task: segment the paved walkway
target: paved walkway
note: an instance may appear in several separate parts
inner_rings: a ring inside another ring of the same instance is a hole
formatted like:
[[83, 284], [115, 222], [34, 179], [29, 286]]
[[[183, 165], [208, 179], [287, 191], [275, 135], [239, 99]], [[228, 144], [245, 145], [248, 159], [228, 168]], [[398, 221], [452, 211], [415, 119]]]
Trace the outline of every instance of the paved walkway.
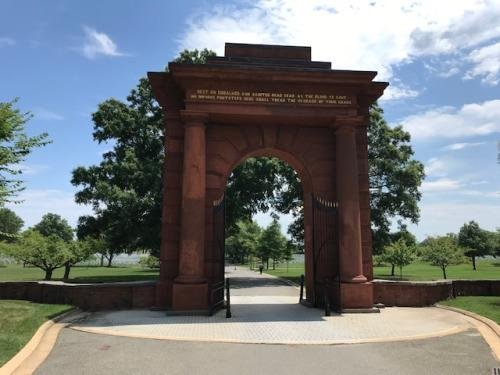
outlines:
[[224, 309], [211, 317], [203, 316], [168, 316], [163, 312], [144, 310], [132, 310], [101, 312], [90, 315], [87, 319], [73, 325], [73, 329], [87, 332], [134, 337], [176, 340], [250, 343], [293, 344], [330, 344], [393, 341], [446, 335], [472, 328], [467, 320], [460, 314], [436, 308], [383, 308], [380, 313], [334, 315], [324, 318], [323, 310], [304, 307], [298, 303], [298, 289], [277, 278], [240, 268], [236, 270], [229, 268], [227, 277], [231, 277], [233, 287], [231, 301], [232, 318], [226, 320]]

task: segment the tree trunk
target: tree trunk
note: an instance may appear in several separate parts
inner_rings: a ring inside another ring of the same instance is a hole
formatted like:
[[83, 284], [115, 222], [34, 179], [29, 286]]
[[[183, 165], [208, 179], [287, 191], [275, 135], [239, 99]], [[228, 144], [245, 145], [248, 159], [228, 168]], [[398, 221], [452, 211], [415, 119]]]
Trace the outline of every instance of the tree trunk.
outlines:
[[476, 258], [477, 257], [473, 256], [471, 257], [473, 266], [473, 270], [476, 270]]
[[68, 262], [66, 263], [65, 264], [65, 269], [63, 279], [64, 281], [68, 281], [71, 268], [71, 264]]
[[443, 274], [444, 279], [447, 279], [446, 271], [446, 267], [443, 266], [442, 268]]
[[393, 264], [392, 263], [391, 274], [390, 276], [395, 276], [395, 265]]
[[113, 258], [114, 256], [114, 254], [110, 254], [107, 258], [108, 261], [107, 266], [107, 267], [111, 267]]
[[275, 270], [275, 260], [274, 258], [272, 264], [273, 270]]
[[103, 267], [104, 265], [104, 254], [101, 254], [100, 263], [100, 267]]
[[51, 280], [52, 277], [53, 269], [46, 269], [45, 272], [45, 279], [43, 279], [48, 281]]
[[266, 261], [266, 270], [270, 269], [269, 268], [269, 258], [267, 258]]
[[399, 269], [400, 267], [400, 280], [402, 280], [402, 268], [404, 267], [400, 266]]

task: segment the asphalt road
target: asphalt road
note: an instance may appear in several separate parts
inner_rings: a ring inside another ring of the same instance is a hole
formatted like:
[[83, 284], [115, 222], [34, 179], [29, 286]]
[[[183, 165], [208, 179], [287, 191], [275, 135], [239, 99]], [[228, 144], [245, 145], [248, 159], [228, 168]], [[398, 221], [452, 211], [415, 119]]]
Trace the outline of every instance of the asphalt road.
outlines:
[[212, 343], [141, 339], [85, 333], [66, 328], [61, 333], [53, 350], [47, 359], [37, 371], [37, 375], [98, 374], [166, 374], [170, 375], [183, 374], [236, 374], [240, 375], [253, 374], [291, 375], [296, 374], [361, 374], [365, 375], [390, 374], [412, 374], [467, 375], [492, 374], [492, 367], [496, 366], [500, 367], [500, 363], [495, 361], [488, 346], [476, 330], [472, 330], [440, 338], [388, 343], [341, 345], [280, 345]]

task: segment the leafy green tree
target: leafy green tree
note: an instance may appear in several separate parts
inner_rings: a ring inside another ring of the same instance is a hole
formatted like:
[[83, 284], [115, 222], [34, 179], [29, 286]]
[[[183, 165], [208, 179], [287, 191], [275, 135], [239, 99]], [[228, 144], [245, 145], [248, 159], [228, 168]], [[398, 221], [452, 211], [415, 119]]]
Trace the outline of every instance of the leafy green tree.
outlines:
[[256, 254], [256, 252], [262, 230], [255, 221], [238, 221], [236, 224], [236, 229], [226, 240], [226, 256], [234, 263], [244, 263], [245, 259]]
[[28, 112], [23, 113], [15, 107], [18, 99], [8, 102], [0, 102], [0, 207], [9, 201], [24, 189], [23, 181], [16, 177], [23, 173], [20, 164], [31, 152], [35, 148], [43, 146], [49, 143], [46, 132], [36, 136], [27, 136], [25, 129], [25, 125], [33, 116]]
[[478, 223], [471, 221], [469, 223], [465, 223], [460, 229], [458, 236], [458, 244], [465, 249], [465, 255], [471, 259], [473, 267], [473, 270], [476, 270], [476, 257], [481, 257], [487, 255], [493, 255], [489, 236], [487, 232], [479, 227]]
[[450, 265], [464, 263], [464, 255], [463, 250], [457, 243], [456, 239], [453, 236], [447, 235], [446, 236], [434, 237], [428, 237], [423, 248], [423, 252], [422, 259], [434, 266], [440, 267], [443, 273], [443, 278], [447, 279], [446, 268]]
[[[100, 104], [92, 117], [94, 124], [93, 139], [99, 143], [113, 143], [113, 149], [103, 154], [103, 159], [100, 164], [87, 167], [78, 167], [73, 171], [72, 184], [81, 188], [75, 195], [76, 203], [93, 205], [94, 215], [80, 217], [77, 232], [80, 239], [89, 236], [104, 242], [110, 266], [112, 259], [116, 253], [148, 250], [155, 255], [159, 253], [162, 191], [162, 168], [164, 157], [163, 143], [164, 137], [163, 114], [153, 95], [149, 81], [145, 78], [141, 78], [137, 87], [133, 89], [125, 102], [114, 99], [109, 99]], [[200, 51], [183, 51], [176, 62], [202, 63], [215, 52], [206, 50]]]
[[57, 237], [66, 243], [66, 244], [61, 251], [65, 251], [65, 255], [67, 259], [65, 266], [64, 278], [66, 281], [69, 277], [70, 270], [73, 265], [88, 258], [90, 255], [83, 257], [85, 253], [81, 244], [73, 243], [73, 230], [66, 220], [57, 214], [51, 213], [47, 213], [42, 217], [41, 221], [32, 228], [37, 231], [45, 237]]
[[393, 243], [385, 247], [382, 254], [383, 260], [392, 265], [392, 271], [391, 276], [394, 276], [394, 266], [399, 267], [400, 273], [400, 279], [402, 279], [403, 273], [402, 271], [404, 266], [410, 265], [415, 258], [415, 254], [416, 246], [407, 243], [403, 237]]
[[22, 263], [42, 269], [45, 273], [45, 280], [51, 280], [53, 271], [58, 268], [63, 267], [67, 260], [66, 254], [68, 243], [57, 236], [53, 235], [47, 237], [35, 230], [30, 229], [24, 232], [18, 241], [12, 244], [1, 243], [0, 245], [4, 249], [4, 253]]
[[370, 109], [370, 126], [368, 130], [368, 146], [369, 174], [371, 201], [371, 213], [374, 253], [378, 254], [387, 244], [391, 242], [390, 229], [392, 219], [398, 217], [401, 230], [405, 229], [401, 219], [409, 220], [413, 223], [417, 223], [420, 215], [418, 205], [421, 195], [419, 188], [424, 178], [424, 168], [422, 163], [413, 159], [414, 152], [410, 143], [411, 139], [410, 133], [405, 131], [401, 126], [391, 128], [384, 119], [382, 109], [376, 104]]
[[85, 240], [81, 241], [73, 241], [69, 242], [65, 248], [65, 254], [64, 252], [65, 261], [64, 265], [65, 269], [63, 277], [63, 281], [68, 281], [70, 273], [72, 267], [78, 263], [85, 261], [91, 258], [94, 253], [94, 249], [91, 242], [92, 241]]
[[72, 241], [74, 236], [72, 227], [68, 224], [67, 220], [61, 217], [60, 215], [52, 213], [47, 213], [42, 217], [41, 221], [32, 228], [37, 231], [43, 235], [47, 237], [52, 236], [56, 236], [66, 242]]
[[5, 207], [0, 209], [0, 238], [7, 241], [11, 241], [17, 238], [19, 233], [21, 230], [24, 223], [22, 219], [18, 216], [11, 210]]
[[262, 262], [266, 264], [266, 269], [269, 269], [269, 259], [273, 259], [273, 269], [275, 268], [275, 264], [281, 259], [286, 252], [287, 245], [287, 241], [281, 232], [281, 226], [275, 218], [263, 231], [259, 239], [259, 243], [257, 249], [257, 255], [261, 258]]
[[491, 254], [495, 256], [500, 256], [500, 228], [499, 228], [495, 231], [497, 232], [490, 232], [490, 238], [491, 250]]

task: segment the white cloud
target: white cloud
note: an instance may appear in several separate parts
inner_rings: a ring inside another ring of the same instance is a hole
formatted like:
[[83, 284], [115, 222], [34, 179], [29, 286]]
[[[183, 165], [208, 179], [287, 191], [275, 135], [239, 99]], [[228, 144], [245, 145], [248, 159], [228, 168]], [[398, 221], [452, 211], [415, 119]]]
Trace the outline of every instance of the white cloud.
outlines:
[[22, 174], [27, 175], [36, 175], [41, 173], [49, 169], [49, 165], [33, 164], [20, 164], [13, 167], [21, 170]]
[[485, 144], [485, 142], [466, 142], [462, 143], [454, 143], [443, 147], [442, 149], [448, 151], [452, 151], [461, 150], [465, 148], [468, 148], [477, 146]]
[[402, 99], [411, 98], [417, 97], [420, 93], [416, 90], [412, 89], [405, 85], [390, 85], [384, 92], [384, 94], [381, 99], [381, 101], [386, 101]]
[[[333, 2], [329, 0], [257, 0], [253, 2], [242, 1], [233, 6], [218, 5], [196, 15], [189, 21], [185, 32], [178, 40], [178, 50], [207, 47], [222, 55], [225, 42], [262, 43], [312, 46], [313, 59], [331, 61], [335, 69], [345, 69], [378, 70], [380, 80], [389, 80], [393, 75], [393, 68], [420, 56], [452, 55], [458, 59], [465, 59], [470, 49], [479, 47], [485, 43], [500, 37], [500, 2], [487, 0], [458, 0], [453, 2], [453, 6], [444, 1], [424, 0], [403, 3], [389, 0], [346, 2]], [[389, 98], [410, 98], [417, 95], [416, 90], [406, 87], [388, 89]], [[456, 74], [458, 68], [453, 64], [442, 75]]]
[[424, 168], [425, 173], [427, 177], [434, 176], [441, 177], [446, 176], [447, 172], [447, 164], [444, 160], [436, 158], [430, 158]]
[[119, 51], [117, 46], [109, 36], [104, 33], [100, 32], [93, 28], [84, 25], [83, 30], [84, 28], [85, 37], [83, 47], [81, 47], [81, 51], [85, 57], [89, 59], [93, 59], [100, 55], [117, 57], [118, 56], [124, 56], [125, 54]]
[[0, 37], [0, 48], [4, 47], [13, 46], [16, 44], [16, 41], [13, 39], [9, 37]]
[[500, 100], [493, 100], [480, 103], [475, 103], [467, 104], [458, 109], [450, 106], [442, 107], [413, 115], [402, 120], [401, 122], [405, 129], [411, 133], [413, 139], [427, 139], [437, 137], [451, 138], [486, 135], [500, 132]]
[[34, 116], [34, 118], [40, 120], [55, 121], [59, 121], [64, 120], [64, 116], [62, 116], [62, 115], [47, 109], [43, 108], [37, 108], [33, 110]]
[[421, 186], [421, 192], [440, 192], [460, 189], [464, 185], [460, 181], [448, 178], [440, 178], [433, 181], [424, 181]]
[[466, 72], [465, 79], [471, 79], [477, 77], [477, 76], [482, 77], [482, 82], [492, 85], [497, 85], [500, 81], [500, 42], [471, 51], [468, 58], [474, 65], [473, 68]]
[[7, 204], [6, 206], [11, 209], [24, 220], [26, 228], [32, 226], [39, 222], [44, 214], [49, 213], [55, 213], [60, 215], [68, 221], [72, 227], [76, 227], [77, 221], [79, 216], [93, 213], [90, 206], [77, 205], [74, 201], [74, 193], [55, 189], [40, 190], [32, 189], [27, 189], [15, 198], [24, 202], [17, 204]]

